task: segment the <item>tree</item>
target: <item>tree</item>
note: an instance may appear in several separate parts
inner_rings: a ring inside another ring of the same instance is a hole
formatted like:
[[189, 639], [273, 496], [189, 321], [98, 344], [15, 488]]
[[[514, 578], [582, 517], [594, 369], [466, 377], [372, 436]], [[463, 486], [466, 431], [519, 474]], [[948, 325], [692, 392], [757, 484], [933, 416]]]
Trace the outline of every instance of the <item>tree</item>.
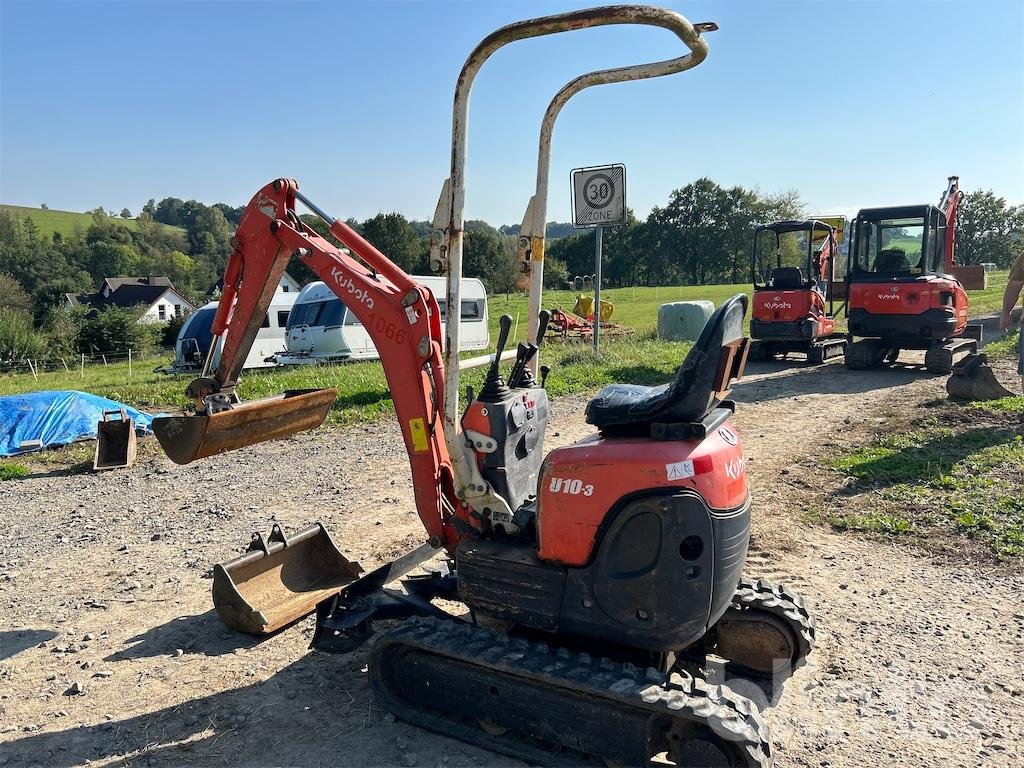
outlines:
[[105, 353], [125, 353], [129, 350], [148, 350], [154, 345], [156, 335], [162, 331], [162, 324], [139, 323], [140, 313], [139, 308], [127, 309], [111, 305], [92, 315], [82, 323], [79, 335], [79, 348], [82, 352], [94, 354]]
[[362, 223], [362, 235], [394, 263], [407, 272], [413, 272], [420, 267], [425, 258], [428, 249], [426, 243], [417, 236], [404, 216], [395, 212], [386, 214], [380, 213]]
[[47, 352], [47, 341], [44, 335], [35, 331], [30, 318], [24, 314], [0, 307], [0, 362], [4, 363], [45, 356]]
[[123, 208], [119, 216], [124, 219], [128, 219], [132, 218], [132, 214], [128, 208]]
[[89, 271], [97, 281], [110, 277], [122, 277], [136, 275], [140, 262], [140, 255], [132, 245], [102, 241], [94, 244], [90, 247], [92, 258]]
[[965, 195], [960, 204], [958, 217], [956, 261], [960, 264], [976, 264], [991, 262], [1002, 268], [1009, 268], [1013, 259], [1013, 243], [1011, 235], [1015, 232], [1024, 235], [1024, 205], [1013, 206], [1008, 204], [1005, 198], [998, 197], [990, 190], [978, 190]]
[[157, 208], [155, 199], [149, 199], [142, 209], [142, 212], [152, 217], [153, 217], [156, 212]]
[[5, 310], [28, 316], [32, 315], [33, 304], [32, 300], [19, 281], [9, 274], [0, 273], [0, 310]]
[[488, 231], [478, 227], [465, 231], [463, 246], [463, 274], [468, 277], [476, 277], [481, 279], [490, 293], [508, 292], [516, 288], [517, 267], [511, 238], [503, 238], [494, 230]]

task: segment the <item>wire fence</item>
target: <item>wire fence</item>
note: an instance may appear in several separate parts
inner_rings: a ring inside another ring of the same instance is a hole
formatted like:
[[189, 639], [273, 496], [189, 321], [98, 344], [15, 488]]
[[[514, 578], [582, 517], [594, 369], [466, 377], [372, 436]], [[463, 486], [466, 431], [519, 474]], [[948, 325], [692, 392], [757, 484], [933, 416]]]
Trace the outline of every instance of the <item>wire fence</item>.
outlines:
[[12, 375], [29, 374], [36, 378], [42, 373], [63, 371], [70, 374], [77, 373], [84, 378], [86, 369], [101, 366], [110, 366], [127, 364], [129, 376], [134, 376], [137, 371], [151, 372], [152, 367], [174, 355], [173, 348], [158, 348], [146, 350], [121, 350], [115, 351], [58, 355], [44, 357], [0, 360], [0, 375]]

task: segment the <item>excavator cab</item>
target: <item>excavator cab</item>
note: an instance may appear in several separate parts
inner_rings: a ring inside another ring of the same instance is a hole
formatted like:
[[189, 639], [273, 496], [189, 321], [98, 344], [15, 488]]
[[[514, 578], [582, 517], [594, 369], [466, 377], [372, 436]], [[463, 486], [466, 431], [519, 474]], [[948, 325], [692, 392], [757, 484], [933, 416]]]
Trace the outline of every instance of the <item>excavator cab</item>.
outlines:
[[951, 177], [938, 206], [925, 204], [862, 209], [853, 222], [847, 274], [847, 309], [849, 340], [845, 362], [849, 369], [868, 369], [896, 362], [902, 350], [925, 350], [925, 369], [935, 373], [950, 374], [957, 359], [976, 352], [982, 326], [967, 326], [968, 302], [966, 291], [953, 274], [956, 219], [961, 194], [956, 176]]
[[[751, 263], [752, 282], [754, 286], [751, 337], [754, 341], [750, 359], [757, 360], [784, 357], [789, 353], [803, 353], [809, 363], [818, 364], [844, 353], [846, 338], [835, 332], [835, 313], [831, 288], [834, 278], [838, 244], [837, 228], [830, 223], [813, 219], [781, 221], [755, 227]], [[838, 221], [845, 227], [845, 218], [835, 216], [829, 221]]]

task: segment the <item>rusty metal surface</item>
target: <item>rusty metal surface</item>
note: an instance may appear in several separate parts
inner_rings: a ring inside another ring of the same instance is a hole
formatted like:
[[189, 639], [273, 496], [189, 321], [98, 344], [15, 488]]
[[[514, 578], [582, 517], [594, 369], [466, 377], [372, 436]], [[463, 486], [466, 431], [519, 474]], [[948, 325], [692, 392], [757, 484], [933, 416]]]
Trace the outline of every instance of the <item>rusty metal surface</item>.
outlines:
[[220, 413], [158, 417], [153, 420], [153, 431], [166, 454], [177, 464], [186, 464], [192, 461], [268, 440], [284, 437], [321, 425], [338, 395], [335, 389], [287, 390], [283, 395], [242, 403]]
[[213, 603], [222, 621], [233, 630], [259, 635], [272, 633], [312, 612], [317, 604], [357, 578], [363, 571], [359, 564], [349, 561], [337, 548], [322, 524], [317, 523], [289, 537], [276, 524], [267, 539], [256, 533], [246, 554], [213, 566]]
[[[137, 452], [137, 439], [134, 420], [128, 417], [123, 409], [119, 411], [104, 411], [102, 418], [97, 425], [97, 440], [94, 457], [93, 470], [101, 470], [130, 467], [135, 463]], [[116, 420], [107, 419], [111, 414], [119, 414], [120, 418]]]

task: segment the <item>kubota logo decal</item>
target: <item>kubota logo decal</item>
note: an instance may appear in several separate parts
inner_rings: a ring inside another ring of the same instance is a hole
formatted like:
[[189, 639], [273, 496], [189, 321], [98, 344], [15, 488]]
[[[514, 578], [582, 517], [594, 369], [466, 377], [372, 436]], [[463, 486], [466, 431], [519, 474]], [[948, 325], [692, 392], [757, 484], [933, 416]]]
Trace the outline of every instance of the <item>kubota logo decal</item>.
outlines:
[[549, 490], [553, 493], [560, 493], [574, 495], [592, 496], [594, 492], [594, 485], [590, 484], [585, 484], [578, 478], [563, 479], [563, 478], [552, 477], [549, 484]]
[[773, 310], [792, 309], [792, 304], [788, 302], [783, 302], [775, 300], [777, 301], [766, 302], [764, 305], [766, 309]]
[[372, 310], [374, 306], [374, 301], [372, 297], [368, 295], [366, 291], [357, 287], [349, 277], [345, 276], [343, 272], [337, 267], [332, 267], [330, 274], [332, 278], [338, 286], [367, 306], [367, 308]]
[[728, 478], [735, 480], [740, 478], [743, 474], [745, 469], [745, 460], [742, 456], [737, 458], [732, 459], [725, 463], [724, 470]]

